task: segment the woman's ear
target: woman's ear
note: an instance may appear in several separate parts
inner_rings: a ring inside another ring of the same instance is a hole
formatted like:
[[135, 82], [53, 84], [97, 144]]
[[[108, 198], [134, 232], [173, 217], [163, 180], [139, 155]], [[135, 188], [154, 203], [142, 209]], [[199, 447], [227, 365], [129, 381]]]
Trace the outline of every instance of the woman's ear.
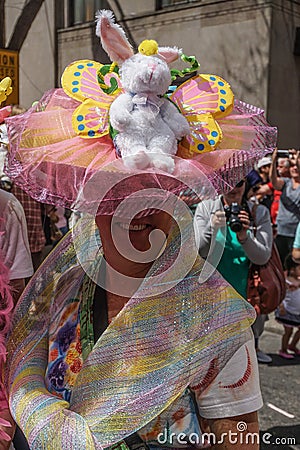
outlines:
[[113, 13], [109, 10], [99, 10], [96, 15], [97, 22], [96, 29], [96, 35], [100, 37], [102, 46], [110, 58], [112, 62], [117, 62], [119, 66], [127, 59], [131, 57], [134, 53], [132, 48], [127, 38], [123, 29], [117, 24], [115, 22]]

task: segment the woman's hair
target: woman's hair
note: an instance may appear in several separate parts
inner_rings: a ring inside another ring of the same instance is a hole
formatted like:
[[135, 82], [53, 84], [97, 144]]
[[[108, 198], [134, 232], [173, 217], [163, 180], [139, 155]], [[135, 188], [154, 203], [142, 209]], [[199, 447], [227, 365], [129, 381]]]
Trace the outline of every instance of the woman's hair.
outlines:
[[18, 105], [12, 105], [11, 109], [11, 113], [10, 115], [12, 116], [24, 113], [25, 111], [26, 113], [26, 108], [23, 107], [23, 106], [16, 104]]
[[289, 276], [290, 274], [291, 269], [296, 268], [300, 264], [296, 262], [293, 258], [291, 253], [287, 255], [284, 262], [284, 266], [288, 273]]
[[245, 188], [244, 197], [247, 198], [248, 196], [248, 194], [251, 189], [252, 188], [259, 185], [263, 183], [263, 181], [261, 177], [258, 172], [254, 169], [252, 169], [247, 176], [245, 180]]

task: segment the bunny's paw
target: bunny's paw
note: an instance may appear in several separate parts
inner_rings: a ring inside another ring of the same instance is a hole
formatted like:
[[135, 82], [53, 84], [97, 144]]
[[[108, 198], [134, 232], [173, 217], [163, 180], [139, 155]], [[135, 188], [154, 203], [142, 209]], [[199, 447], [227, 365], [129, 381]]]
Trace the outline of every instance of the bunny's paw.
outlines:
[[142, 170], [148, 167], [149, 165], [149, 159], [147, 154], [143, 151], [139, 151], [139, 152], [134, 154], [123, 157], [123, 159], [125, 166], [131, 169], [138, 169]]
[[169, 155], [161, 154], [160, 155], [151, 160], [151, 165], [156, 168], [162, 171], [169, 173], [173, 173], [175, 168], [175, 163], [173, 157]]

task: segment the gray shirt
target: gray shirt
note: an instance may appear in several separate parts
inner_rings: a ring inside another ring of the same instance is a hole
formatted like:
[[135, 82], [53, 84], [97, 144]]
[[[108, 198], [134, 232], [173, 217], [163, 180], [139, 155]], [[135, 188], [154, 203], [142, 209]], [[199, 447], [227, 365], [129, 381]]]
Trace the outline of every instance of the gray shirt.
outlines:
[[[271, 221], [268, 209], [262, 205], [258, 205], [256, 211], [256, 232], [254, 237], [253, 228], [250, 228], [247, 240], [241, 244], [247, 257], [252, 263], [262, 265], [268, 261], [271, 255], [273, 237]], [[217, 199], [204, 201], [199, 204], [195, 212], [195, 217], [194, 221], [195, 233], [200, 255], [205, 258], [207, 258], [208, 254], [212, 254], [214, 249], [213, 248], [214, 238], [217, 230], [211, 225], [211, 215], [220, 210], [224, 210], [220, 196]], [[216, 256], [219, 260], [220, 255], [213, 255], [212, 262], [215, 267], [216, 261]], [[253, 206], [253, 202], [248, 202], [249, 209], [251, 212]]]
[[283, 178], [284, 184], [281, 195], [280, 200], [278, 213], [276, 222], [278, 235], [290, 237], [295, 237], [296, 229], [300, 220], [300, 186], [294, 190], [291, 178]]

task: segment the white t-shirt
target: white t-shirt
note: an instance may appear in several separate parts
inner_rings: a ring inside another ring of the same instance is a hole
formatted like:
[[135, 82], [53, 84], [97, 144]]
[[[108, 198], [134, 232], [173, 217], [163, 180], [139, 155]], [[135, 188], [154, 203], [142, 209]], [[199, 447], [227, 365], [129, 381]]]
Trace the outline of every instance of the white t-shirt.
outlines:
[[259, 375], [258, 366], [252, 330], [250, 328], [247, 332], [249, 336], [249, 340], [241, 347], [237, 351], [229, 361], [211, 384], [198, 398], [196, 397], [200, 415], [204, 418], [208, 419], [229, 417], [246, 414], [260, 409], [263, 405], [259, 382]]
[[4, 263], [10, 270], [10, 280], [21, 279], [32, 276], [33, 272], [32, 260], [29, 247], [27, 231], [27, 224], [23, 208], [21, 204], [14, 195], [5, 191], [0, 189], [0, 251], [4, 258]]
[[[245, 333], [246, 343], [240, 347], [206, 390], [199, 393], [193, 384], [190, 388], [194, 395], [200, 416], [206, 419], [216, 419], [244, 415], [258, 410], [263, 406], [263, 402], [260, 389], [258, 366], [252, 331], [250, 327]], [[191, 443], [195, 449], [207, 448], [209, 444], [203, 444], [204, 438], [200, 429], [196, 411], [192, 405], [193, 401], [187, 392], [170, 406], [172, 415], [168, 409], [138, 432], [142, 439], [149, 442], [151, 449], [159, 450], [166, 447], [181, 448], [191, 448]]]

